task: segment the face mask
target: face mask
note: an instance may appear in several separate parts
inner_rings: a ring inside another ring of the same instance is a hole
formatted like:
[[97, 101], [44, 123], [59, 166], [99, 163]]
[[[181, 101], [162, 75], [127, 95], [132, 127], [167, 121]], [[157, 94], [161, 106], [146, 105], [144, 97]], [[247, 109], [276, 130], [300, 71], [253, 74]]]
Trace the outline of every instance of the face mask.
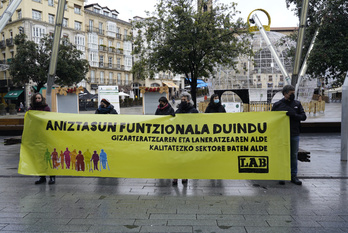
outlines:
[[187, 101], [181, 101], [181, 105], [182, 107], [186, 107], [188, 105]]
[[295, 99], [295, 95], [292, 93], [289, 98], [290, 101], [293, 101]]
[[219, 103], [219, 99], [214, 99], [214, 103], [216, 104]]

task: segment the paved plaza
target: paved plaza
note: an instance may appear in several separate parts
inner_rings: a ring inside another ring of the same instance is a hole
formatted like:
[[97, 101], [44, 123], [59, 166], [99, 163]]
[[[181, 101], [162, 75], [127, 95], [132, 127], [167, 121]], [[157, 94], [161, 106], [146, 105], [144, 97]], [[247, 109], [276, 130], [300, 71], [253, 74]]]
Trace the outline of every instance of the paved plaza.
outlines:
[[[301, 187], [288, 182], [284, 185], [279, 185], [277, 181], [245, 180], [190, 180], [186, 186], [179, 183], [177, 187], [173, 187], [168, 179], [87, 178], [81, 177], [57, 177], [56, 185], [34, 185], [35, 177], [18, 175], [18, 166], [20, 145], [0, 145], [0, 154], [1, 158], [0, 169], [0, 232], [188, 232], [192, 233], [211, 232], [240, 232], [244, 233], [263, 232], [307, 232], [348, 232], [348, 175], [347, 162], [341, 160], [340, 133], [321, 133], [319, 134], [301, 134], [300, 148], [311, 152], [311, 162], [299, 162], [299, 177], [304, 183]], [[337, 113], [327, 112], [309, 116], [309, 121], [327, 121], [340, 120], [339, 104], [333, 106]], [[142, 108], [128, 108], [126, 114], [139, 114]], [[0, 136], [1, 143], [7, 136]]]

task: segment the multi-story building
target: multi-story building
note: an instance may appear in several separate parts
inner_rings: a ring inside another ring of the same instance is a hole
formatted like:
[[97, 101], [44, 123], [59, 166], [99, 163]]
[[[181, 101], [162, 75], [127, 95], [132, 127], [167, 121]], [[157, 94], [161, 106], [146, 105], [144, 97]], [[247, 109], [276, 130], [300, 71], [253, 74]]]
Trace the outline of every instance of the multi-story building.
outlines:
[[87, 86], [93, 91], [97, 89], [99, 85], [118, 85], [120, 90], [127, 92], [131, 90], [131, 86], [133, 82], [131, 70], [132, 66], [132, 52], [131, 31], [132, 27], [131, 23], [118, 19], [118, 12], [115, 10], [111, 10], [106, 7], [102, 7], [98, 4], [91, 4], [84, 7], [85, 16], [84, 23], [85, 23], [87, 55], [90, 66], [90, 69], [86, 79]]
[[[132, 76], [130, 71], [132, 67], [132, 46], [130, 38], [131, 32], [131, 24], [119, 19], [117, 10], [111, 10], [106, 7], [102, 7], [97, 4], [93, 4], [84, 6], [84, 0], [70, 0], [66, 2], [63, 23], [62, 37], [68, 38], [70, 42], [83, 52], [82, 58], [88, 59], [90, 66], [90, 70], [85, 79], [79, 84], [85, 87], [89, 90], [93, 89], [96, 90], [98, 85], [119, 85], [120, 90], [129, 91], [132, 84]], [[11, 86], [11, 77], [6, 69], [16, 53], [16, 47], [14, 43], [15, 36], [20, 33], [25, 33], [29, 39], [39, 43], [40, 39], [46, 34], [54, 33], [55, 24], [58, 4], [58, 0], [27, 0], [21, 2], [11, 19], [0, 34], [0, 97], [4, 97], [8, 90], [8, 86]], [[0, 3], [0, 14], [2, 15], [9, 4], [9, 0], [2, 0]]]
[[[39, 43], [40, 39], [46, 34], [54, 33], [55, 22], [58, 2], [57, 0], [29, 0], [21, 2], [16, 11], [1, 33], [0, 38], [0, 48], [1, 52], [0, 59], [0, 64], [2, 68], [0, 74], [0, 82], [2, 97], [7, 91], [8, 87], [11, 83], [8, 70], [6, 69], [16, 53], [16, 47], [14, 44], [14, 39], [17, 34], [21, 33], [25, 33], [29, 39]], [[65, 6], [62, 36], [68, 38], [73, 43], [83, 52], [85, 51], [85, 32], [83, 31], [84, 17], [83, 8], [84, 0], [69, 0]], [[11, 1], [3, 0], [0, 3], [0, 14], [3, 14], [10, 2]]]

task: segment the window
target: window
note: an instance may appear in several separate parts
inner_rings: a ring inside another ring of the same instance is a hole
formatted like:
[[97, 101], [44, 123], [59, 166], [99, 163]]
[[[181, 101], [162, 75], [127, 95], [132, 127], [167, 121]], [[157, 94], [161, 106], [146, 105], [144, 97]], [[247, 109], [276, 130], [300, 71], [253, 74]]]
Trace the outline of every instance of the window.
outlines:
[[117, 42], [116, 47], [116, 48], [120, 49], [118, 48], [121, 48], [121, 46], [120, 42]]
[[104, 14], [105, 16], [109, 16], [110, 12], [104, 11]]
[[112, 57], [109, 57], [108, 60], [109, 65], [108, 63], [110, 69], [111, 67], [112, 69]]
[[63, 19], [63, 27], [68, 27], [68, 19], [64, 18]]
[[103, 45], [104, 43], [103, 38], [100, 38], [99, 41], [99, 45]]
[[273, 80], [273, 79], [272, 75], [269, 75], [269, 82], [272, 82]]
[[75, 30], [81, 30], [82, 28], [82, 23], [77, 21], [76, 20], [74, 24], [75, 26]]
[[41, 3], [41, 0], [33, 0], [33, 1]]
[[123, 84], [121, 82], [121, 73], [118, 73], [117, 76], [117, 84], [119, 85]]
[[54, 0], [48, 0], [48, 6], [54, 6]]
[[112, 47], [112, 41], [109, 40], [108, 42], [108, 46], [111, 47]]
[[22, 13], [21, 9], [16, 11], [18, 12], [17, 13], [18, 19], [21, 19], [22, 17]]
[[117, 58], [117, 68], [120, 69], [121, 67], [121, 58]]
[[94, 8], [94, 12], [99, 14], [100, 13], [100, 9], [96, 8]]
[[261, 76], [258, 75], [257, 77], [257, 81], [260, 82], [261, 82]]
[[77, 5], [74, 5], [74, 13], [77, 14], [81, 15], [81, 6]]
[[41, 11], [32, 10], [32, 18], [36, 20], [41, 20], [42, 19], [42, 15]]
[[284, 79], [283, 75], [280, 75], [279, 81], [282, 82], [284, 81]]
[[100, 56], [99, 62], [100, 66], [100, 67], [104, 67], [104, 56]]
[[124, 29], [124, 36], [127, 36], [128, 34], [128, 30], [126, 29]]
[[129, 75], [127, 74], [125, 74], [125, 85], [128, 85], [129, 77]]
[[67, 0], [64, 8], [67, 12], [68, 8], [68, 4]]
[[89, 62], [91, 67], [98, 67], [98, 52], [90, 52], [89, 55]]
[[50, 14], [48, 14], [49, 23], [52, 24], [56, 23], [55, 22], [54, 19], [54, 15]]
[[93, 29], [93, 20], [89, 20], [89, 31], [91, 31], [92, 33]]
[[100, 83], [104, 83], [104, 73], [102, 70], [100, 73]]
[[90, 33], [88, 35], [88, 48], [94, 50], [98, 50], [98, 36], [96, 34]]
[[112, 84], [113, 84], [113, 74], [111, 71], [109, 74], [109, 83]]
[[42, 26], [36, 25], [37, 26], [33, 26], [32, 29], [33, 41], [38, 44], [39, 42], [40, 44], [40, 39], [43, 38], [46, 33], [46, 28]]
[[116, 14], [112, 14], [112, 18], [113, 18], [117, 19], [117, 15]]
[[85, 51], [85, 37], [82, 35], [76, 35], [75, 38], [75, 44], [77, 49], [83, 52]]
[[99, 22], [99, 34], [103, 34], [103, 23]]
[[93, 70], [90, 71], [91, 79], [91, 83], [95, 83], [95, 71]]

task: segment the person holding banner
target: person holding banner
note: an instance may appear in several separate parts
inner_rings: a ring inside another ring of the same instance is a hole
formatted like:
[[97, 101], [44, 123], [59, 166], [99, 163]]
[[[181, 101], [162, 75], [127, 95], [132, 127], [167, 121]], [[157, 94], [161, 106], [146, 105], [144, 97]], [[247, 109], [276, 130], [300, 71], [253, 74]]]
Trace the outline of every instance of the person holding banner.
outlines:
[[168, 102], [167, 98], [163, 96], [159, 98], [159, 104], [156, 110], [155, 115], [174, 115], [175, 113], [174, 114], [174, 109], [172, 107]]
[[95, 114], [118, 114], [116, 110], [115, 111], [114, 107], [107, 99], [103, 98], [101, 101], [100, 105], [96, 111], [95, 110]]
[[218, 94], [213, 94], [210, 99], [210, 102], [207, 107], [205, 111], [205, 113], [217, 113], [221, 112], [226, 113], [226, 111], [223, 105], [222, 105]]
[[[272, 111], [286, 111], [286, 113], [290, 118], [290, 150], [291, 172], [291, 182], [297, 185], [302, 185], [302, 181], [299, 180], [297, 176], [297, 166], [299, 145], [300, 121], [304, 121], [307, 118], [303, 108], [300, 102], [295, 99], [295, 87], [291, 85], [287, 85], [283, 87], [282, 93], [284, 98], [275, 103], [272, 108]], [[286, 183], [283, 181], [279, 181], [279, 184], [283, 185]]]
[[[191, 95], [187, 92], [182, 92], [180, 96], [181, 101], [179, 105], [178, 104], [178, 108], [175, 113], [199, 113], [197, 109], [195, 108], [191, 102]], [[178, 182], [178, 179], [173, 179], [172, 184], [176, 186]], [[187, 184], [188, 180], [186, 179], [182, 179], [182, 184]]]
[[[46, 111], [50, 112], [50, 108], [45, 102], [45, 100], [41, 93], [35, 93], [31, 98], [31, 102], [30, 106], [28, 110]], [[44, 176], [40, 176], [39, 180], [35, 181], [35, 184], [41, 184], [46, 183], [46, 177]], [[48, 184], [55, 184], [55, 176], [50, 176], [50, 180], [49, 180]]]

